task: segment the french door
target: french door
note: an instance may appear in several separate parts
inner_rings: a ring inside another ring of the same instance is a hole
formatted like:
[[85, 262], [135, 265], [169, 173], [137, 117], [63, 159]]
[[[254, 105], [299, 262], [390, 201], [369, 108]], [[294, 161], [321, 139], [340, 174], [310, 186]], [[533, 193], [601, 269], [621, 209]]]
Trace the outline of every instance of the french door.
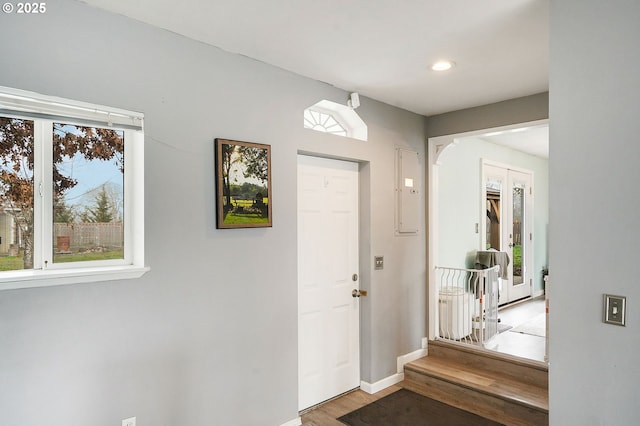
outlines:
[[486, 218], [481, 240], [483, 250], [493, 249], [506, 252], [509, 258], [509, 262], [506, 273], [501, 281], [499, 296], [499, 304], [509, 303], [530, 296], [532, 292], [533, 272], [533, 204], [532, 172], [520, 170], [515, 170], [508, 167], [489, 164], [483, 161], [483, 211], [486, 210]]

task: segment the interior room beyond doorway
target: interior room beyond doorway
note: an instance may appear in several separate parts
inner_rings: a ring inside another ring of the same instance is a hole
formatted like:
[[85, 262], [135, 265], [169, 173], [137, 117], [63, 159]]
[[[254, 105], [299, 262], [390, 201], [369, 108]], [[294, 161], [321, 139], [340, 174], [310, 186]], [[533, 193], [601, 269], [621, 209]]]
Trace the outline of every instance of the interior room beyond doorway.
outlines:
[[[530, 264], [519, 258], [522, 248], [509, 251], [510, 266], [519, 276], [517, 282], [530, 291], [520, 297], [515, 297], [511, 300], [501, 300], [501, 305], [523, 299], [535, 299], [544, 296], [544, 276], [548, 270], [547, 244], [549, 199], [548, 180], [548, 120], [544, 120], [501, 128], [433, 138], [429, 139], [429, 179], [430, 183], [429, 204], [429, 262], [431, 272], [429, 289], [430, 295], [430, 339], [437, 337], [438, 287], [436, 280], [435, 268], [458, 268], [475, 269], [478, 251], [490, 249], [487, 243], [487, 227], [491, 226], [487, 205], [487, 188], [482, 168], [487, 163], [502, 165], [509, 169], [531, 172], [530, 190], [533, 197], [531, 210], [525, 215], [531, 226], [517, 240], [511, 231], [501, 231], [504, 242], [500, 249], [521, 244], [524, 238], [531, 239]], [[505, 314], [511, 307], [500, 310], [500, 319]], [[524, 210], [518, 214], [525, 218]], [[512, 341], [519, 340], [517, 335]]]

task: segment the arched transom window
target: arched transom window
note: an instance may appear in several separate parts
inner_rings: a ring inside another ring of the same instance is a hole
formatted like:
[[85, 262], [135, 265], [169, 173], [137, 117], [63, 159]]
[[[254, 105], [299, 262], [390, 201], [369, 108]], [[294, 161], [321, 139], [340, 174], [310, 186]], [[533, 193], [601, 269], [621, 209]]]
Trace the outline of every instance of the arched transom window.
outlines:
[[330, 114], [309, 109], [304, 110], [304, 127], [309, 129], [343, 136], [347, 136], [347, 130]]
[[365, 123], [351, 107], [343, 105], [327, 100], [322, 100], [304, 110], [304, 128], [334, 135], [367, 141], [367, 127]]

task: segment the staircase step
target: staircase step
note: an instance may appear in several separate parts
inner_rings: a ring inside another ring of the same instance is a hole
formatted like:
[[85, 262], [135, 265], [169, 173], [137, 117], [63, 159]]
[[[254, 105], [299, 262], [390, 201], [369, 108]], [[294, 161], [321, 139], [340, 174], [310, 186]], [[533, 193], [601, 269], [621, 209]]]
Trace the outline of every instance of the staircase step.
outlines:
[[546, 365], [514, 359], [505, 359], [486, 351], [470, 350], [463, 346], [437, 342], [429, 342], [428, 356], [405, 365], [405, 379], [402, 386], [423, 395], [507, 425], [524, 426], [548, 425], [548, 375]]
[[512, 377], [519, 380], [548, 390], [548, 367], [546, 363], [516, 357], [485, 350], [474, 346], [441, 341], [431, 341], [428, 345], [428, 354], [433, 357], [437, 357], [451, 360], [470, 368], [483, 371]]

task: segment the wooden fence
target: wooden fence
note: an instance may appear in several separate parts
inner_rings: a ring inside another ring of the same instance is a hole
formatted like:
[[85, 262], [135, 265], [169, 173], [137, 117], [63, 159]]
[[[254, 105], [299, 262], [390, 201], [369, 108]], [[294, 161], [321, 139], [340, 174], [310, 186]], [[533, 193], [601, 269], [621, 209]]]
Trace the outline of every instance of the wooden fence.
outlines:
[[513, 244], [516, 245], [522, 245], [522, 224], [520, 221], [514, 220], [513, 223]]
[[[110, 223], [54, 223], [54, 244], [57, 244], [58, 250], [63, 251], [83, 249], [89, 249], [99, 247], [113, 249], [123, 248], [123, 243], [124, 239], [122, 222], [114, 222]], [[57, 237], [69, 237], [67, 238], [59, 238]]]

